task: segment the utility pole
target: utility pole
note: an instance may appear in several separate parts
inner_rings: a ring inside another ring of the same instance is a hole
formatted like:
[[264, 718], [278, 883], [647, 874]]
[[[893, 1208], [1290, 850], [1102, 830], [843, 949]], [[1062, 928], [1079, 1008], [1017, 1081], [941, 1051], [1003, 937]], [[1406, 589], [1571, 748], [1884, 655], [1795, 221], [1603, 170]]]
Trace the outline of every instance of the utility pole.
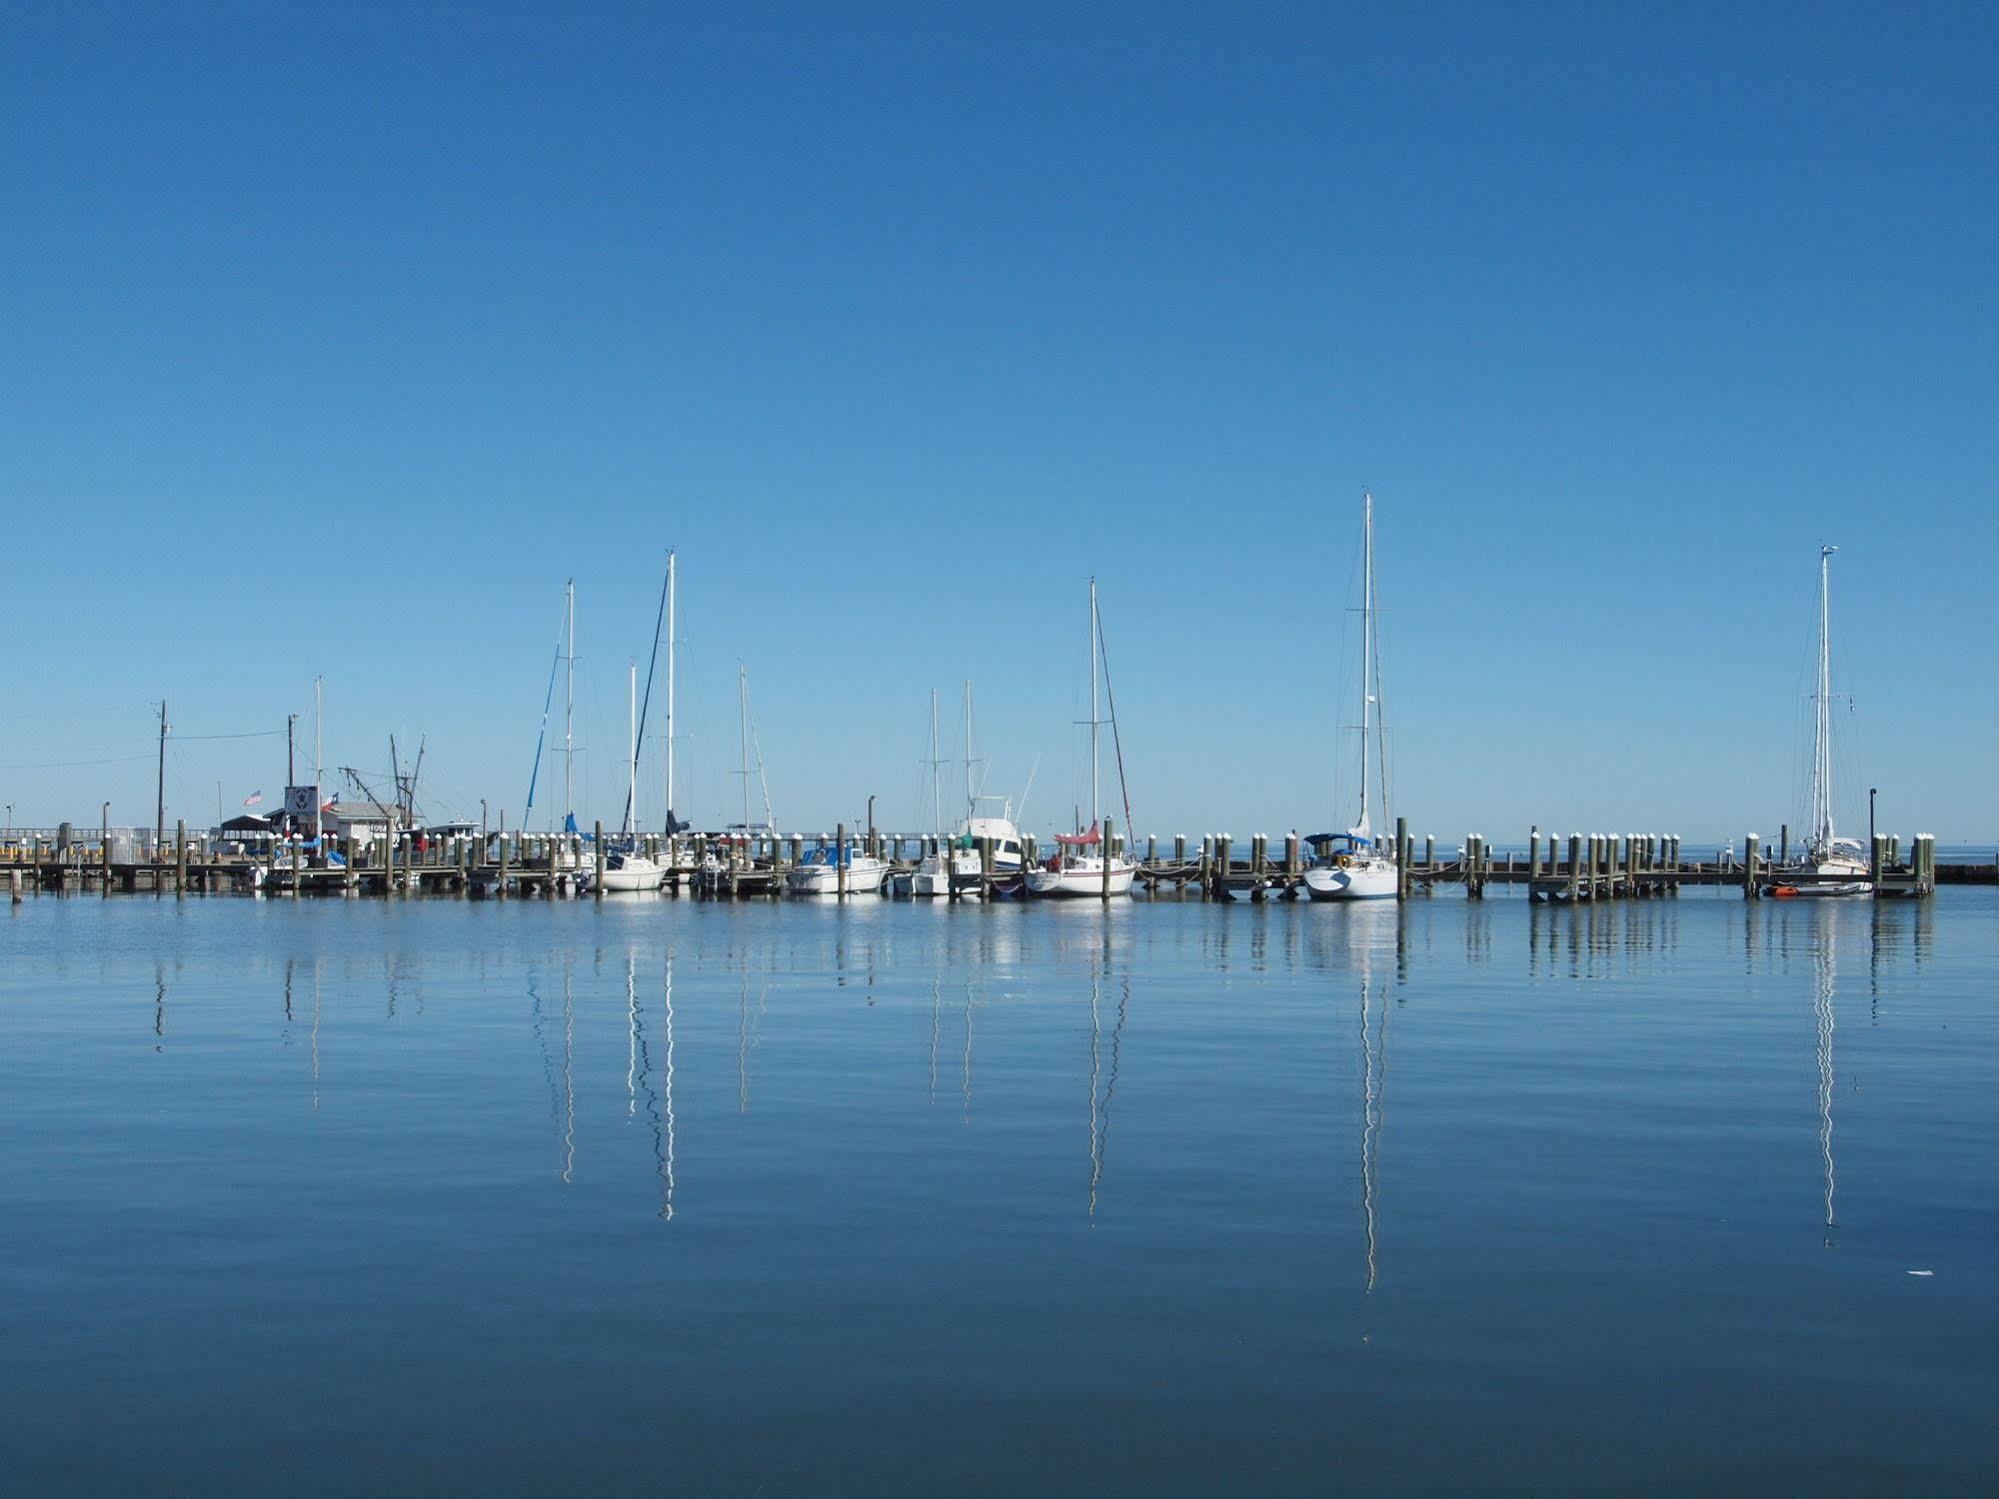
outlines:
[[294, 712], [287, 716], [287, 787], [296, 784], [295, 761], [295, 727], [298, 714]]
[[169, 731], [167, 704], [164, 699], [160, 706], [160, 716], [156, 813], [156, 835], [153, 850], [154, 859], [158, 861], [163, 845], [164, 823], [164, 765], [167, 735]]

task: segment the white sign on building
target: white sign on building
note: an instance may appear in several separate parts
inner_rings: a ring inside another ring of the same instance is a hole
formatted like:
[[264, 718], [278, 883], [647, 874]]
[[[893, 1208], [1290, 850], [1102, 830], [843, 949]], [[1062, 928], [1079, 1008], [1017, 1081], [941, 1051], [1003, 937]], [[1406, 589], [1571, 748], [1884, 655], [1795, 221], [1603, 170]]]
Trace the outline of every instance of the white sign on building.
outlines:
[[318, 786], [287, 786], [285, 794], [285, 809], [297, 826], [309, 836], [317, 836], [319, 829], [319, 810], [321, 803]]

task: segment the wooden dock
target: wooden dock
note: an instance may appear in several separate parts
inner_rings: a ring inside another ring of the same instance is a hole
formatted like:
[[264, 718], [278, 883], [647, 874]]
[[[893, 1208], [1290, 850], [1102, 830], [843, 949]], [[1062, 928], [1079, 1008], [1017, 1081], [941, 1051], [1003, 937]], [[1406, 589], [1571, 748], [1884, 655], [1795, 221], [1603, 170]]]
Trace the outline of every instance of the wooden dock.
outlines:
[[[32, 847], [1, 863], [17, 902], [27, 893], [172, 894], [259, 893], [273, 897], [439, 896], [548, 899], [574, 896], [601, 870], [608, 847], [599, 824], [593, 838], [558, 834], [444, 839], [432, 844], [341, 844], [308, 856], [271, 846], [255, 855], [218, 851], [180, 829], [167, 858], [106, 861], [100, 849]], [[1439, 859], [1433, 838], [1417, 845], [1399, 818], [1395, 838], [1404, 900], [1456, 886], [1470, 899], [1483, 899], [1492, 886], [1522, 887], [1529, 900], [1568, 903], [1671, 897], [1685, 887], [1735, 887], [1752, 900], [1779, 889], [1809, 894], [1810, 878], [1789, 867], [1788, 832], [1771, 851], [1753, 834], [1744, 836], [1740, 857], [1688, 858], [1677, 836], [1644, 834], [1573, 834], [1563, 839], [1531, 832], [1526, 857], [1496, 854], [1482, 835], [1469, 835], [1455, 854]], [[1152, 837], [1137, 851], [1135, 885], [1156, 899], [1301, 899], [1310, 860], [1295, 832], [1275, 843], [1259, 833], [1240, 846], [1226, 833], [1206, 835], [1196, 847], [1178, 835], [1168, 848]], [[785, 892], [784, 875], [814, 847], [844, 843], [843, 827], [832, 834], [643, 836], [636, 847], [671, 870], [665, 889], [696, 898], [777, 898]], [[1941, 884], [1999, 884], [1999, 865], [1937, 865], [1934, 837], [1919, 833], [1903, 848], [1900, 838], [1883, 834], [1872, 841], [1871, 880], [1876, 897], [1927, 897]], [[891, 866], [891, 884], [937, 847], [935, 837], [868, 831], [854, 840]], [[990, 842], [979, 848], [981, 873], [959, 877], [953, 895], [1004, 897], [1020, 893], [1021, 873], [998, 868]], [[1030, 868], [1040, 859], [1035, 839], [1026, 837], [1023, 857]], [[1114, 852], [1126, 852], [1126, 840], [1107, 826]]]

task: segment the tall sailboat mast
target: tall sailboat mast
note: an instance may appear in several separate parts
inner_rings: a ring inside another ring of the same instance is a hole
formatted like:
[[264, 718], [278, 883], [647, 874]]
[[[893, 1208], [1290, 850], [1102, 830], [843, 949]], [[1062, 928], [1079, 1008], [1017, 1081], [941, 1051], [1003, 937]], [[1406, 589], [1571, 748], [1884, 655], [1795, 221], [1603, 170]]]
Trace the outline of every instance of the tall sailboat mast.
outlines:
[[940, 769], [941, 765], [938, 750], [938, 696], [934, 687], [931, 692], [930, 759], [933, 776], [933, 823], [935, 833], [941, 842], [942, 830]]
[[1355, 831], [1365, 837], [1371, 837], [1368, 796], [1369, 768], [1369, 747], [1374, 609], [1373, 527], [1371, 494], [1364, 494], [1363, 608], [1363, 635], [1361, 659], [1360, 812]]
[[566, 623], [567, 645], [565, 662], [565, 831], [575, 811], [573, 776], [573, 676], [575, 635], [574, 584], [572, 578], [566, 585]]
[[668, 837], [673, 835], [675, 775], [675, 664], [676, 594], [676, 554], [669, 548], [667, 563], [667, 638], [666, 725], [665, 802]]
[[1814, 757], [1811, 794], [1814, 854], [1822, 858], [1831, 852], [1835, 834], [1832, 803], [1831, 700], [1829, 615], [1829, 562], [1837, 547], [1822, 544], [1819, 611], [1818, 660]]
[[747, 667], [739, 664], [739, 730], [743, 792], [743, 811], [742, 822], [746, 836], [750, 825], [749, 750]]
[[628, 836], [634, 835], [636, 816], [636, 788], [639, 754], [636, 679], [636, 661], [628, 664], [629, 750], [629, 791], [622, 833]]
[[972, 681], [968, 679], [964, 682], [964, 762], [968, 820], [977, 814], [977, 794], [974, 776]]
[[1091, 696], [1090, 744], [1091, 750], [1091, 827], [1100, 827], [1099, 804], [1099, 724], [1098, 665], [1098, 612], [1096, 579], [1092, 576], [1089, 583], [1090, 601], [1090, 662]]

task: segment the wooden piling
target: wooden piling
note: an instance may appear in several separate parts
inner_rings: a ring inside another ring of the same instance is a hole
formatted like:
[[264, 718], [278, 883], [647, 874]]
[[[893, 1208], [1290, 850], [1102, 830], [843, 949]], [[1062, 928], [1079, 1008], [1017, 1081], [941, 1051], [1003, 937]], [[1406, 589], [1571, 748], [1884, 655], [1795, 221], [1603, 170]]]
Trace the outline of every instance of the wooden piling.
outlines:
[[1102, 820], [1102, 830], [1103, 844], [1101, 850], [1101, 899], [1107, 902], [1111, 895], [1111, 880], [1113, 836], [1113, 819], [1106, 817]]
[[1747, 833], [1744, 840], [1745, 871], [1744, 880], [1744, 898], [1750, 900], [1760, 899], [1761, 895], [1758, 873], [1759, 836], [1754, 833]]
[[1397, 882], [1397, 900], [1406, 900], [1412, 888], [1410, 864], [1413, 845], [1406, 817], [1397, 816], [1395, 827], [1395, 843]]
[[848, 876], [846, 850], [846, 824], [842, 822], [836, 825], [836, 878], [837, 896], [844, 901], [848, 892]]

